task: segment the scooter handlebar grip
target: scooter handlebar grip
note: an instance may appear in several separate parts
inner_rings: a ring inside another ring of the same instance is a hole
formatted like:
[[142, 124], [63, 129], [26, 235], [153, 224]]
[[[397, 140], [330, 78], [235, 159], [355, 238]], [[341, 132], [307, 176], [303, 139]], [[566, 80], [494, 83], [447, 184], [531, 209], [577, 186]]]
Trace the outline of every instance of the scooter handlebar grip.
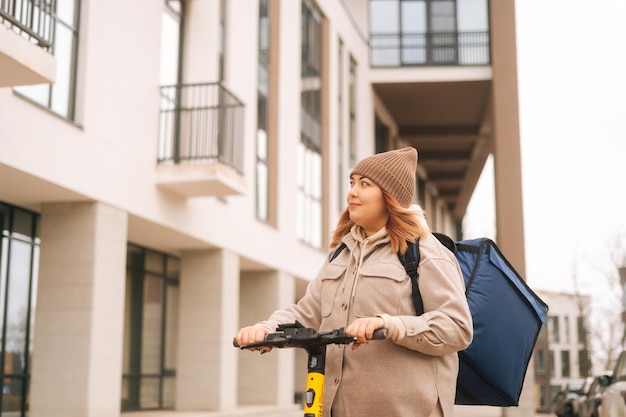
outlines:
[[377, 340], [386, 339], [387, 337], [387, 329], [385, 328], [381, 328], [374, 331], [371, 341], [372, 340]]

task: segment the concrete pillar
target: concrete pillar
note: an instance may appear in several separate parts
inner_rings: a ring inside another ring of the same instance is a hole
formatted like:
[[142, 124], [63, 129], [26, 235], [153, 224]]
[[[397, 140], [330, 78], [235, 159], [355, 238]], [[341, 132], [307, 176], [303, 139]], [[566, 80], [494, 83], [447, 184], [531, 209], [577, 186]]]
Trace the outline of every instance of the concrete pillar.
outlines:
[[180, 307], [176, 388], [176, 409], [187, 411], [226, 411], [236, 408], [237, 349], [233, 348], [232, 341], [238, 329], [239, 258], [230, 252], [219, 250], [206, 251], [188, 251], [183, 253], [182, 258], [180, 284]]
[[122, 348], [127, 236], [127, 213], [99, 203], [60, 203], [42, 205], [41, 250], [34, 337], [35, 351], [33, 361], [29, 417], [119, 417], [120, 408]]
[[[243, 351], [239, 353], [238, 384], [238, 403], [242, 405], [265, 404], [288, 405], [294, 403], [294, 359], [295, 353], [293, 349], [275, 349], [270, 353], [261, 355], [257, 352]], [[284, 273], [277, 271], [270, 272], [253, 272], [242, 274], [240, 296], [240, 304], [241, 314], [240, 327], [251, 325], [267, 318], [274, 310], [285, 307], [294, 302], [295, 287], [294, 278]]]
[[[497, 244], [520, 275], [525, 278], [524, 222], [523, 213], [522, 180], [518, 94], [515, 18], [515, 0], [489, 1], [491, 29], [491, 46], [493, 77], [494, 164], [495, 180]], [[534, 361], [531, 360], [526, 376], [519, 407], [502, 410], [502, 415], [531, 417], [535, 415], [534, 376]]]

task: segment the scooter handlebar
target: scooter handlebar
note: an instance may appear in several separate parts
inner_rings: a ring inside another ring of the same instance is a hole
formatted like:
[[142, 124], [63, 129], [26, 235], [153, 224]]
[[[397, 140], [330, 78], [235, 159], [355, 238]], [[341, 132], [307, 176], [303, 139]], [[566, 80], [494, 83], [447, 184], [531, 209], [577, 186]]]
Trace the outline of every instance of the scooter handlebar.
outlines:
[[[386, 328], [381, 328], [376, 330], [375, 330], [372, 336], [371, 340], [379, 340], [386, 339], [387, 337], [388, 332]], [[338, 335], [344, 335], [344, 328], [343, 328], [330, 332], [334, 333]], [[233, 338], [233, 346], [237, 348], [241, 348], [241, 346], [237, 343], [236, 338]], [[268, 335], [267, 334], [265, 340], [268, 341]]]

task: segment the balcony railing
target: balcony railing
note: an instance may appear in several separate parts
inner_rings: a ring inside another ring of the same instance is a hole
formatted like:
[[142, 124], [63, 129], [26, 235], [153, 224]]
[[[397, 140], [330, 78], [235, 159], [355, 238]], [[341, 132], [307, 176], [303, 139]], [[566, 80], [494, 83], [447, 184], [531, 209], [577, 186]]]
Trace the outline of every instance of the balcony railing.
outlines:
[[370, 39], [371, 66], [378, 67], [421, 66], [454, 65], [488, 65], [490, 61], [490, 55], [489, 32], [447, 32], [413, 33], [403, 32], [405, 33], [371, 34]]
[[158, 161], [178, 164], [182, 161], [201, 164], [205, 163], [220, 162], [229, 166], [241, 174], [243, 173], [243, 124], [244, 110], [242, 102], [218, 82], [212, 83], [161, 86], [160, 130], [158, 148]]
[[0, 0], [0, 23], [6, 24], [12, 29], [32, 42], [49, 51], [54, 41], [54, 24], [55, 20], [54, 15], [56, 8], [56, 0]]

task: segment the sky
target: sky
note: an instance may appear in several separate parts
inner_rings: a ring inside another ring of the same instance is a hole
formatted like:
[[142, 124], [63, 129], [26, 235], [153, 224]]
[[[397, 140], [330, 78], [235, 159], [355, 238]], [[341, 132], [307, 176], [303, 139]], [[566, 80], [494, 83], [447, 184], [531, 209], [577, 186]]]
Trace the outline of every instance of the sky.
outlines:
[[[617, 271], [610, 255], [617, 250], [614, 244], [619, 236], [626, 251], [626, 24], [626, 0], [518, 0], [516, 5], [517, 23], [518, 79], [519, 96], [526, 267], [526, 278], [531, 288], [569, 292], [573, 291], [575, 275], [581, 293], [590, 295], [597, 304], [607, 294], [609, 277], [617, 278]], [[494, 219], [488, 214], [493, 204], [493, 165], [489, 160], [468, 210], [466, 218], [470, 232], [492, 237]]]

